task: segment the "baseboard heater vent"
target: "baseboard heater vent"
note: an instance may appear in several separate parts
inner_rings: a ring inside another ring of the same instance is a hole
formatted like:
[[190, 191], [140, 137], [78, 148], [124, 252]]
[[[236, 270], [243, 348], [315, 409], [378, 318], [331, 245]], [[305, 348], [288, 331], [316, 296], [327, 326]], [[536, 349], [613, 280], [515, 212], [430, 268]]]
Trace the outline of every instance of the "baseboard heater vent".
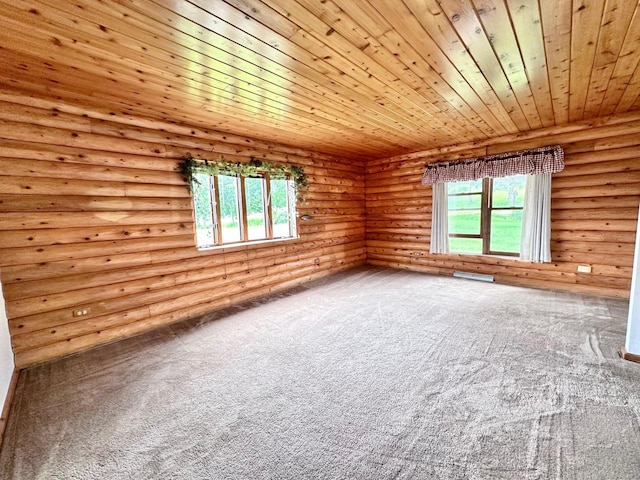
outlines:
[[469, 279], [488, 282], [493, 282], [494, 278], [493, 275], [482, 274], [470, 272], [458, 271], [454, 271], [453, 276], [456, 277]]

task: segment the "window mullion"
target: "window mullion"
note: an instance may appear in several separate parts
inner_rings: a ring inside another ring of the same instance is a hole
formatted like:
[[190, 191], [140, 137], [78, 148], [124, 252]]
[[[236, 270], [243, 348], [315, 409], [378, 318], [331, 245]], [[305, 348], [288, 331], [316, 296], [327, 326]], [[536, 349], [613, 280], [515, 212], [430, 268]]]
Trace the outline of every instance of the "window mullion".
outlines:
[[288, 178], [286, 181], [286, 194], [288, 211], [288, 219], [290, 236], [295, 237], [298, 235], [297, 215], [296, 204], [296, 192], [293, 180]]
[[490, 205], [491, 197], [490, 199], [491, 185], [491, 178], [483, 178], [483, 184], [481, 202], [481, 232], [483, 240], [482, 245], [482, 253], [486, 255], [489, 253], [490, 239]]
[[220, 221], [221, 218], [218, 179], [217, 174], [209, 177], [210, 186], [209, 190], [213, 216], [213, 236], [214, 244], [222, 244], [223, 241], [222, 236], [222, 231]]
[[271, 189], [271, 185], [269, 173], [265, 173], [263, 176], [264, 187], [263, 200], [265, 215], [267, 239], [273, 239], [274, 231], [273, 233], [272, 210]]
[[238, 197], [239, 207], [238, 209], [240, 218], [239, 223], [241, 230], [241, 237], [242, 241], [248, 241], [248, 221], [246, 208], [246, 197], [244, 181], [244, 177], [238, 175], [237, 180], [237, 184], [239, 189], [239, 193]]

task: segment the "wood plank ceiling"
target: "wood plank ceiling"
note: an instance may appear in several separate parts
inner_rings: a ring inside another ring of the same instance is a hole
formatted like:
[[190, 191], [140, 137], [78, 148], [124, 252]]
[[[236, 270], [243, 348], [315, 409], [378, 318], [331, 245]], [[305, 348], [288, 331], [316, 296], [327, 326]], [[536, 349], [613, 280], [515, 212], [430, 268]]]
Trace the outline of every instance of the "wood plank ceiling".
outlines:
[[633, 0], [85, 0], [0, 0], [2, 7], [0, 94], [7, 96], [16, 91], [102, 109], [116, 116], [139, 115], [285, 143], [307, 149], [355, 158], [380, 158], [438, 146], [472, 141], [640, 109], [640, 2]]

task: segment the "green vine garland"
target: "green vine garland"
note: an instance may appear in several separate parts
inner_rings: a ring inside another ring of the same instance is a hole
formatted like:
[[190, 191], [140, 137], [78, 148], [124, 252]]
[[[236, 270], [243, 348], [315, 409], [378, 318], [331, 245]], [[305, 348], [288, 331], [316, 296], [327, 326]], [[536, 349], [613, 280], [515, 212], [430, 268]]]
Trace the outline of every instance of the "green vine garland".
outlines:
[[195, 175], [198, 174], [205, 174], [212, 175], [223, 174], [241, 176], [245, 177], [252, 176], [267, 172], [272, 179], [292, 179], [295, 184], [297, 195], [301, 197], [301, 191], [308, 186], [308, 181], [305, 173], [303, 167], [284, 164], [277, 164], [250, 157], [250, 161], [246, 163], [237, 162], [237, 163], [226, 161], [222, 155], [220, 161], [197, 160], [189, 156], [179, 163], [176, 169], [183, 177], [187, 183], [188, 188], [191, 189], [192, 182], [199, 183]]

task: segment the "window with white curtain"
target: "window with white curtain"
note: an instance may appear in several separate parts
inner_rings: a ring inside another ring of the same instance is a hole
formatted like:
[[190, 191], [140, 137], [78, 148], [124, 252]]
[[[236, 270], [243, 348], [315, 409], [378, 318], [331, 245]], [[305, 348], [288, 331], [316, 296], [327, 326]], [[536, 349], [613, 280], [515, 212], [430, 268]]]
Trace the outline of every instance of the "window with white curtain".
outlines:
[[433, 203], [430, 253], [469, 253], [519, 256], [522, 260], [538, 262], [551, 262], [550, 246], [551, 228], [551, 174], [564, 169], [564, 153], [559, 145], [530, 150], [451, 162], [440, 162], [428, 164], [422, 180], [423, 184], [432, 184]]

